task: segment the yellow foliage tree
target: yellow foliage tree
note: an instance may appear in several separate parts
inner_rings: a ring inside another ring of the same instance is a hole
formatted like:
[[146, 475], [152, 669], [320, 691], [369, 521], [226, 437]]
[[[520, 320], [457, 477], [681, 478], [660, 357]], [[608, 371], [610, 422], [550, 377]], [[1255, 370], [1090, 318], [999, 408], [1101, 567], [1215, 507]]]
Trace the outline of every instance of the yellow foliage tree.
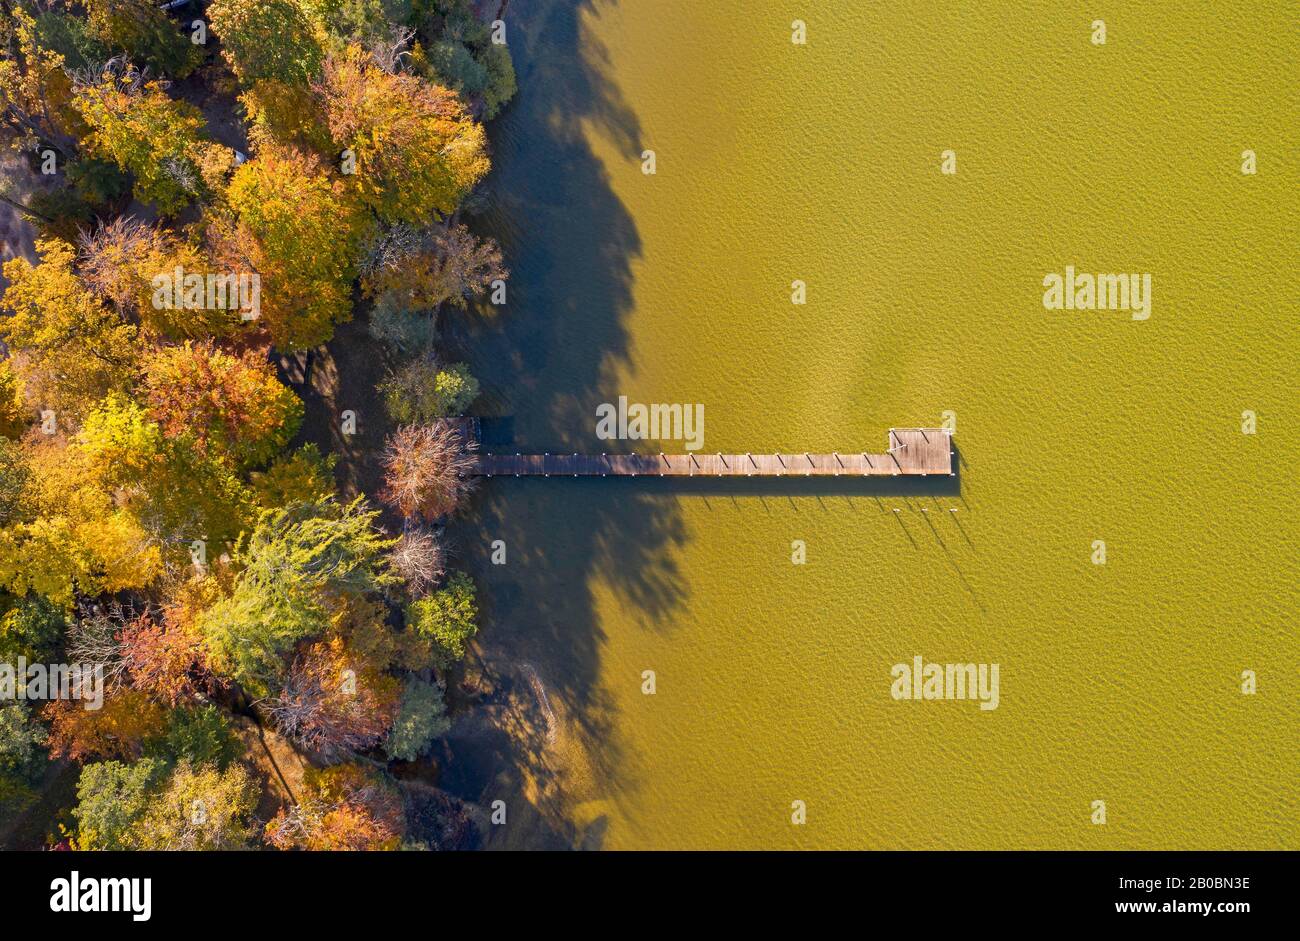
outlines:
[[27, 423], [27, 409], [25, 403], [22, 380], [13, 370], [12, 365], [8, 360], [0, 361], [0, 436], [16, 439], [22, 435]]
[[0, 310], [12, 315], [0, 320], [0, 337], [15, 355], [15, 369], [25, 382], [29, 402], [38, 409], [52, 409], [60, 428], [76, 420], [109, 392], [129, 388], [137, 370], [136, 329], [86, 288], [73, 271], [74, 249], [65, 241], [55, 239], [36, 242], [42, 261], [36, 267], [21, 257], [5, 263], [3, 271], [10, 284], [0, 301]]
[[236, 170], [228, 191], [228, 200], [238, 222], [216, 219], [208, 228], [219, 258], [232, 270], [251, 270], [261, 275], [261, 318], [275, 347], [291, 352], [316, 346], [331, 338], [334, 325], [351, 319], [352, 282], [356, 276], [360, 243], [369, 225], [364, 211], [339, 178], [325, 170], [318, 158], [287, 148], [269, 145]]
[[346, 176], [362, 200], [385, 221], [423, 222], [433, 213], [449, 215], [489, 169], [483, 128], [469, 116], [455, 92], [408, 74], [391, 74], [379, 68], [360, 47], [354, 46], [327, 61], [319, 88], [335, 147], [344, 154], [345, 167], [354, 161], [356, 171]]
[[7, 54], [0, 57], [0, 123], [9, 142], [17, 149], [30, 150], [42, 142], [53, 146], [68, 159], [75, 151], [76, 113], [71, 107], [72, 87], [64, 68], [64, 57], [39, 45], [36, 21], [23, 7], [7, 4], [0, 5], [0, 40]]
[[150, 805], [140, 823], [138, 842], [141, 849], [173, 851], [234, 850], [247, 848], [256, 834], [252, 816], [259, 796], [259, 788], [243, 765], [233, 764], [223, 771], [211, 766], [195, 767], [183, 760], [177, 767], [163, 792]]
[[82, 87], [76, 93], [75, 106], [92, 130], [86, 142], [91, 153], [111, 161], [134, 176], [136, 198], [153, 203], [164, 217], [174, 215], [192, 199], [204, 193], [204, 178], [200, 170], [206, 124], [199, 110], [190, 103], [169, 98], [161, 83], [143, 80], [132, 71], [121, 75], [106, 72], [99, 83]]
[[188, 565], [192, 544], [200, 539], [216, 553], [249, 523], [253, 505], [251, 495], [226, 464], [197, 452], [189, 440], [168, 438], [139, 405], [114, 394], [88, 415], [81, 431], [69, 442], [37, 437], [29, 447], [23, 505], [31, 511], [23, 519], [0, 530], [0, 584], [17, 595], [33, 591], [59, 602], [70, 602], [75, 595], [146, 588], [156, 583], [168, 568]]

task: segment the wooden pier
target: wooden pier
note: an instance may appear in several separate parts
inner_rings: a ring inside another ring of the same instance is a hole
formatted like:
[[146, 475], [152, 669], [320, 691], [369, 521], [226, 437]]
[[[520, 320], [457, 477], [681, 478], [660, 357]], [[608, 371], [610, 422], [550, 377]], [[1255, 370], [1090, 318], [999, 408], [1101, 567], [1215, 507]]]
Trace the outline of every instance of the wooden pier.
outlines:
[[842, 476], [953, 475], [952, 434], [944, 429], [890, 429], [888, 450], [882, 454], [859, 453], [707, 454], [700, 452], [680, 454], [478, 454], [474, 473], [479, 476], [688, 476], [692, 477], [799, 476]]

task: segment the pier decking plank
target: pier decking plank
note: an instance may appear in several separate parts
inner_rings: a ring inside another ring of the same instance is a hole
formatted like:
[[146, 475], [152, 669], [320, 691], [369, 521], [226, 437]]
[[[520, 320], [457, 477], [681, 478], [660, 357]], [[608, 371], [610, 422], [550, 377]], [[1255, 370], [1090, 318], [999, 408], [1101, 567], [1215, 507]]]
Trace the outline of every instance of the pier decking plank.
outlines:
[[479, 476], [676, 476], [730, 477], [747, 476], [856, 476], [949, 475], [954, 472], [950, 431], [931, 429], [890, 429], [888, 451], [883, 454], [857, 453], [807, 454], [604, 454], [477, 454], [474, 473]]

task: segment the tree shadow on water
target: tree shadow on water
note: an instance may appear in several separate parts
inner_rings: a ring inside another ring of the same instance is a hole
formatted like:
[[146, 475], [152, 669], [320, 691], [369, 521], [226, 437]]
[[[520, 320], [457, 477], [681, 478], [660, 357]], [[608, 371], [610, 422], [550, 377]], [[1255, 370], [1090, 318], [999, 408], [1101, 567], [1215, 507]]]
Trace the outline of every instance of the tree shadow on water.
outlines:
[[[453, 565], [468, 569], [482, 586], [482, 626], [460, 695], [462, 710], [444, 746], [442, 787], [486, 807], [499, 797], [524, 810], [526, 835], [489, 839], [489, 845], [590, 846], [601, 843], [605, 818], [578, 825], [569, 810], [581, 802], [614, 799], [637, 780], [636, 758], [619, 747], [613, 704], [601, 685], [601, 655], [606, 640], [593, 592], [603, 585], [647, 628], [666, 629], [685, 589], [670, 550], [685, 539], [674, 495], [616, 488], [573, 488], [544, 479], [484, 484], [472, 507], [452, 528]], [[617, 396], [614, 373], [631, 359], [626, 319], [632, 310], [634, 261], [642, 254], [637, 227], [589, 144], [589, 133], [607, 139], [630, 161], [640, 159], [641, 128], [610, 77], [606, 52], [582, 23], [615, 0], [546, 0], [510, 6], [507, 21], [520, 92], [489, 130], [495, 167], [485, 184], [488, 209], [470, 225], [500, 242], [510, 274], [505, 307], [446, 318], [445, 339], [483, 384], [476, 414], [509, 417], [510, 441], [493, 450], [582, 451], [591, 447], [596, 405]], [[493, 542], [504, 546], [505, 564], [492, 564]]]

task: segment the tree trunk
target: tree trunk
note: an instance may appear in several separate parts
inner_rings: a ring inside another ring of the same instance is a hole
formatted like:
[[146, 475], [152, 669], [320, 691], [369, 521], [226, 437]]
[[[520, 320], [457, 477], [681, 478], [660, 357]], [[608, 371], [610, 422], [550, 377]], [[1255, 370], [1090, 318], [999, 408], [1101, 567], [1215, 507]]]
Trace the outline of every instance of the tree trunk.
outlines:
[[0, 193], [0, 201], [16, 209], [23, 214], [52, 224], [55, 220], [24, 205], [11, 198], [4, 193]]

